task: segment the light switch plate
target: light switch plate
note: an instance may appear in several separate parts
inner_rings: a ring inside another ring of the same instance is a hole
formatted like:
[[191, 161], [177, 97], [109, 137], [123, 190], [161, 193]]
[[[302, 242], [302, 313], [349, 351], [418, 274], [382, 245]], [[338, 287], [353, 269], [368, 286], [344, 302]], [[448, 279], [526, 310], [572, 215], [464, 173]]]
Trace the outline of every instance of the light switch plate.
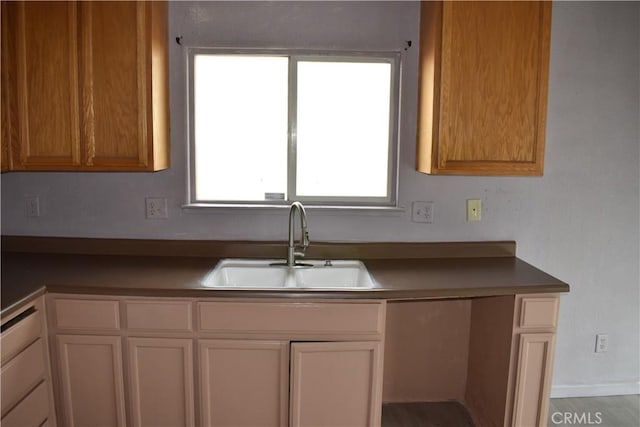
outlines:
[[596, 335], [596, 339], [595, 352], [598, 353], [603, 353], [608, 351], [608, 334], [598, 334]]
[[467, 222], [476, 221], [481, 221], [482, 217], [482, 203], [481, 199], [467, 199]]
[[40, 204], [39, 197], [35, 196], [25, 197], [25, 217], [38, 217], [41, 215], [40, 208]]

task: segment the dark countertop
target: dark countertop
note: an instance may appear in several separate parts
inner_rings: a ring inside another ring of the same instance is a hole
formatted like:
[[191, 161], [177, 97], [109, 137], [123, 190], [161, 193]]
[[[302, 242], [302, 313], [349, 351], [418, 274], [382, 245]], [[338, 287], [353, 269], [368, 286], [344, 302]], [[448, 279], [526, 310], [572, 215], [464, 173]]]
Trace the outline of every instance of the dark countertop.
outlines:
[[515, 257], [396, 259], [369, 259], [363, 260], [377, 285], [374, 289], [351, 290], [333, 290], [249, 289], [235, 290], [206, 288], [200, 283], [216, 264], [219, 258], [115, 255], [86, 255], [70, 254], [2, 252], [1, 305], [4, 313], [33, 293], [42, 291], [65, 293], [185, 297], [318, 298], [406, 300], [480, 297], [529, 293], [547, 293], [568, 292], [568, 285]]

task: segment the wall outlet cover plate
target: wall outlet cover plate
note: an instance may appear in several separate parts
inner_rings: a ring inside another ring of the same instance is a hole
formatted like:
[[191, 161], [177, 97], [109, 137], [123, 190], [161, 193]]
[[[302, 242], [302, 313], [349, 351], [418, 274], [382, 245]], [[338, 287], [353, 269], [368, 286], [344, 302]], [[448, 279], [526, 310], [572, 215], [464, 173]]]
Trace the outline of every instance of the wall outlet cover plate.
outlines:
[[145, 198], [146, 208], [146, 219], [168, 219], [167, 198]]
[[412, 204], [412, 215], [411, 220], [412, 222], [429, 223], [433, 223], [433, 215], [434, 203], [430, 201], [413, 201]]

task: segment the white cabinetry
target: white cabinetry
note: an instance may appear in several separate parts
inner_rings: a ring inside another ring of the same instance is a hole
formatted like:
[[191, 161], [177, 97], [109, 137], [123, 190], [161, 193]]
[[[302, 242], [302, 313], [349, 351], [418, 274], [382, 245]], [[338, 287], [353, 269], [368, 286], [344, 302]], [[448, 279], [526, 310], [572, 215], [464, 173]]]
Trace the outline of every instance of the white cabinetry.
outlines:
[[514, 324], [514, 337], [513, 344], [516, 360], [513, 377], [513, 398], [512, 421], [513, 425], [524, 426], [535, 426], [544, 427], [547, 422], [553, 367], [559, 298], [554, 295], [532, 295], [530, 296], [519, 296], [516, 300], [516, 314]]
[[0, 340], [1, 356], [1, 370], [0, 374], [2, 426], [10, 427], [15, 426], [39, 426], [47, 422], [51, 426], [56, 426], [49, 362], [48, 342], [44, 301], [44, 297], [39, 297], [14, 310], [2, 319], [2, 332]]
[[130, 387], [131, 409], [134, 426], [187, 426], [194, 425], [193, 384], [194, 377], [193, 366], [193, 343], [192, 339], [170, 338], [128, 338], [128, 365], [130, 381]]
[[368, 301], [348, 302], [308, 302], [256, 301], [236, 302], [217, 301], [198, 303], [198, 329], [202, 335], [218, 339], [200, 340], [202, 388], [203, 425], [258, 425], [279, 426], [324, 425], [375, 426], [381, 423], [382, 391], [382, 352], [385, 321], [385, 303]]
[[382, 368], [382, 354], [380, 342], [364, 341], [362, 342], [316, 342], [310, 343], [300, 342], [292, 343], [291, 382], [291, 426], [335, 426], [339, 425], [360, 426], [379, 425], [381, 416]]
[[287, 426], [288, 399], [289, 345], [288, 341], [242, 340], [204, 340], [199, 341], [200, 353], [200, 366], [202, 425], [211, 426], [215, 425], [270, 426]]
[[69, 427], [90, 425], [113, 426], [126, 426], [125, 415], [123, 373], [121, 341], [119, 336], [67, 335], [57, 335], [57, 355], [59, 363], [59, 376], [61, 385], [63, 408], [63, 415], [62, 424]]
[[97, 297], [53, 294], [48, 297], [53, 310], [50, 319], [55, 342], [59, 400], [62, 407], [61, 424], [71, 426], [98, 424], [105, 426], [135, 425], [140, 426], [242, 425], [247, 426], [328, 425], [375, 426], [380, 424], [382, 400], [382, 354], [385, 320], [385, 301], [323, 302], [276, 300], [204, 300], [156, 298]]

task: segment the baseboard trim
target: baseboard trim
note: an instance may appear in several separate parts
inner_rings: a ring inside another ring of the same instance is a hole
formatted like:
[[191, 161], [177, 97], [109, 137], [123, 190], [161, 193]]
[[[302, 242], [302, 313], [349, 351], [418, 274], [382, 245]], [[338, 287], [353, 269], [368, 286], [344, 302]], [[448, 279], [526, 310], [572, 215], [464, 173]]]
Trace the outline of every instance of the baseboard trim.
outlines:
[[640, 382], [633, 383], [620, 383], [598, 384], [572, 385], [560, 385], [552, 386], [551, 394], [551, 398], [580, 397], [612, 396], [619, 395], [631, 395], [640, 394]]

